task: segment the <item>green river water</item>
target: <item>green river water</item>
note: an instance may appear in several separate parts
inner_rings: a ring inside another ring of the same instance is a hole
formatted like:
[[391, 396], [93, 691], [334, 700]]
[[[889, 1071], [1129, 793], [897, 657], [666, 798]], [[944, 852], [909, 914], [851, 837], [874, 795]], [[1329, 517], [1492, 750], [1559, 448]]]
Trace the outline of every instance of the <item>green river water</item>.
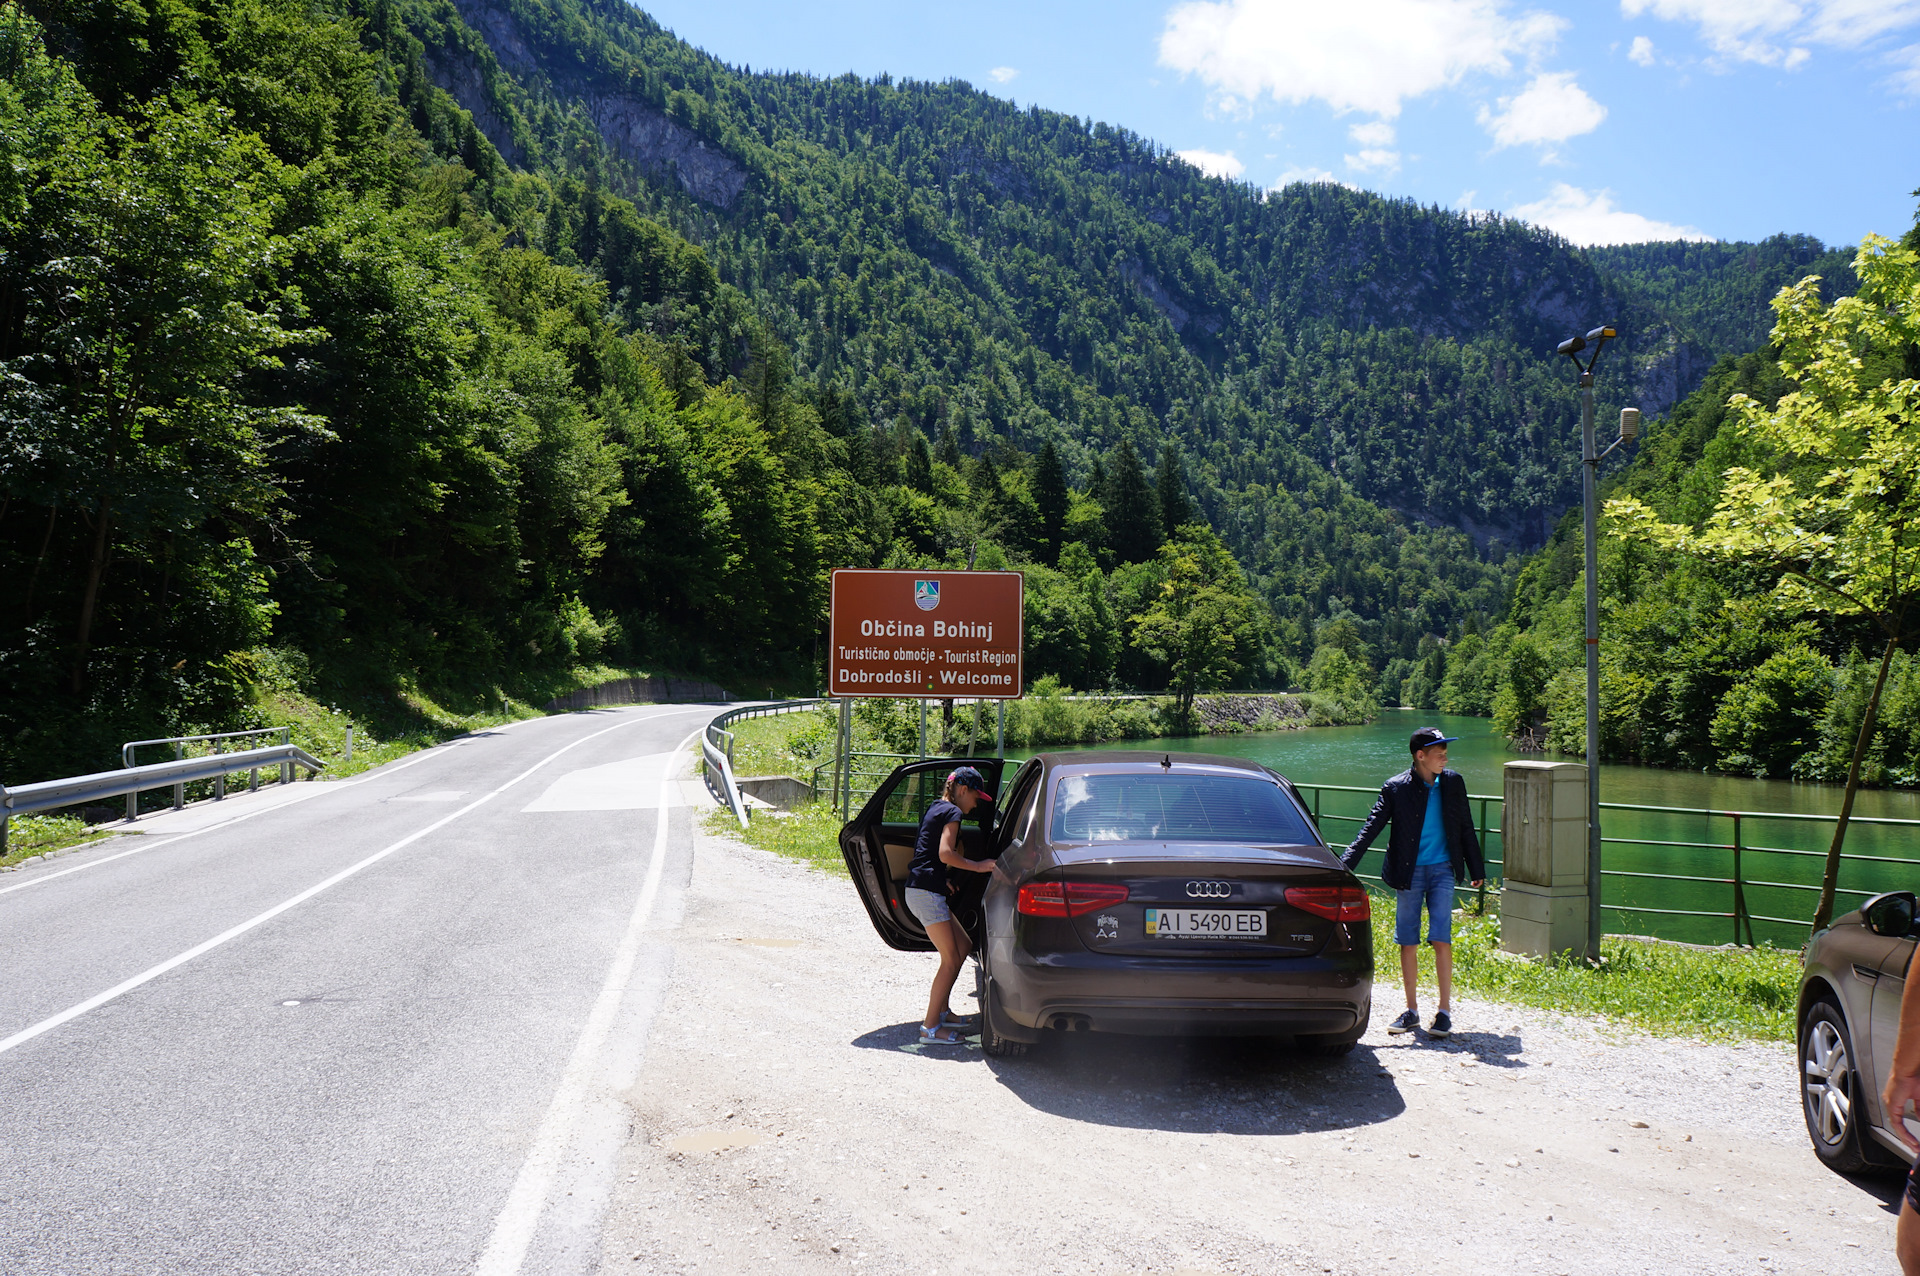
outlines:
[[[1605, 872], [1653, 874], [1648, 877], [1607, 876], [1604, 887], [1606, 930], [1706, 943], [1734, 940], [1734, 821], [1728, 817], [1602, 809]], [[1485, 719], [1388, 711], [1377, 725], [1116, 743], [1104, 748], [1222, 754], [1256, 760], [1291, 778], [1314, 801], [1313, 785], [1373, 788], [1408, 764], [1407, 738], [1416, 728], [1435, 724], [1460, 739], [1450, 747], [1450, 766], [1464, 775], [1470, 794], [1495, 798], [1484, 804], [1488, 859], [1498, 862], [1503, 763], [1519, 759], [1575, 760], [1552, 755], [1512, 753]], [[1739, 821], [1740, 871], [1754, 941], [1798, 948], [1806, 936], [1833, 823], [1744, 818]], [[1609, 763], [1601, 769], [1600, 801], [1650, 806], [1753, 812], [1836, 815], [1842, 786], [1770, 781]], [[1839, 912], [1858, 905], [1866, 892], [1920, 888], [1920, 829], [1854, 823], [1849, 830], [1840, 887]], [[1371, 805], [1371, 793], [1318, 792], [1325, 836], [1337, 844], [1350, 840]], [[1857, 797], [1854, 816], [1920, 820], [1920, 792], [1867, 790]], [[1382, 858], [1375, 850], [1360, 867], [1369, 877], [1378, 873]], [[1709, 848], [1616, 843], [1610, 839], [1631, 839], [1637, 843], [1710, 843]], [[1655, 910], [1695, 910], [1715, 916], [1693, 916]], [[1483, 803], [1473, 802], [1477, 822]]]

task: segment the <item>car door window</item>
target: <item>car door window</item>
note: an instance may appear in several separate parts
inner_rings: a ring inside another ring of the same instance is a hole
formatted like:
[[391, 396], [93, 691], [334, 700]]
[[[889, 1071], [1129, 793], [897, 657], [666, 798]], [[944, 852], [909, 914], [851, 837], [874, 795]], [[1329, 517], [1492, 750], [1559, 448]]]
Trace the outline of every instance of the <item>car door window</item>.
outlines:
[[1003, 849], [1017, 839], [1024, 840], [1038, 805], [1040, 790], [1038, 782], [1039, 762], [1029, 762], [1014, 779], [995, 842], [996, 851]]

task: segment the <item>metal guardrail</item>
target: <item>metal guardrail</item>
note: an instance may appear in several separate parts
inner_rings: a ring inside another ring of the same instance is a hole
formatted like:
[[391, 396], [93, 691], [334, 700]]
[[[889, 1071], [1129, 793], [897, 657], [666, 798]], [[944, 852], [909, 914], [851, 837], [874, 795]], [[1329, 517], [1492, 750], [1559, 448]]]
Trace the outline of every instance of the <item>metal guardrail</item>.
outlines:
[[[1603, 910], [1616, 914], [1719, 919], [1730, 922], [1734, 944], [1754, 945], [1753, 922], [1805, 928], [1810, 917], [1792, 918], [1753, 912], [1747, 902], [1748, 887], [1815, 893], [1822, 889], [1818, 884], [1757, 879], [1749, 872], [1747, 858], [1757, 854], [1824, 860], [1826, 851], [1762, 845], [1747, 839], [1751, 823], [1762, 821], [1831, 825], [1837, 823], [1836, 815], [1675, 807], [1628, 803], [1600, 802], [1601, 810], [1702, 819], [1711, 831], [1717, 820], [1731, 822], [1730, 841], [1603, 836], [1603, 846], [1662, 848], [1666, 850], [1724, 852], [1730, 855], [1730, 873], [1722, 876], [1602, 868], [1601, 877], [1619, 882], [1670, 882], [1729, 888], [1729, 906], [1726, 910], [1669, 908], [1633, 903], [1602, 903]], [[1478, 805], [1477, 831], [1485, 848], [1490, 882], [1505, 861], [1491, 850], [1502, 833], [1488, 821], [1489, 805], [1504, 807], [1504, 795], [1469, 794], [1469, 801]], [[1364, 817], [1321, 812], [1321, 792], [1377, 796], [1378, 789], [1360, 786], [1324, 785], [1294, 781], [1298, 790], [1313, 792], [1314, 819], [1357, 825], [1364, 824]], [[1842, 853], [1842, 865], [1899, 865], [1920, 871], [1920, 861], [1905, 857]], [[1920, 820], [1855, 815], [1850, 824], [1920, 830]], [[1835, 893], [1865, 899], [1878, 891], [1837, 885]], [[1480, 889], [1480, 909], [1484, 912], [1486, 887]], [[1359, 874], [1366, 879], [1379, 882], [1377, 875]]]
[[736, 782], [733, 770], [734, 733], [725, 729], [731, 723], [745, 719], [799, 711], [815, 707], [822, 703], [818, 698], [753, 705], [726, 711], [712, 719], [702, 733], [702, 747], [707, 785], [715, 798], [730, 809], [744, 829], [750, 817]]
[[290, 743], [255, 749], [171, 761], [13, 787], [0, 786], [0, 854], [5, 850], [5, 823], [13, 816], [73, 806], [172, 785], [212, 779], [240, 770], [271, 765], [298, 765], [316, 774], [326, 765]]
[[[183, 746], [190, 743], [213, 742], [215, 755], [225, 752], [218, 743], [230, 739], [277, 735], [282, 745], [291, 745], [289, 726], [135, 741], [124, 743], [122, 750], [123, 769], [136, 767], [136, 749], [149, 746], [171, 745], [174, 758], [181, 759], [184, 755]], [[138, 792], [129, 792], [126, 796], [125, 820], [133, 823], [138, 818]], [[185, 805], [184, 782], [173, 784], [172, 809], [181, 810]], [[213, 800], [224, 800], [227, 772], [215, 777]], [[294, 762], [280, 763], [280, 783], [290, 783], [293, 778]], [[259, 783], [259, 768], [254, 766], [250, 771], [249, 791], [257, 791]], [[348, 733], [348, 758], [351, 759], [351, 727]]]

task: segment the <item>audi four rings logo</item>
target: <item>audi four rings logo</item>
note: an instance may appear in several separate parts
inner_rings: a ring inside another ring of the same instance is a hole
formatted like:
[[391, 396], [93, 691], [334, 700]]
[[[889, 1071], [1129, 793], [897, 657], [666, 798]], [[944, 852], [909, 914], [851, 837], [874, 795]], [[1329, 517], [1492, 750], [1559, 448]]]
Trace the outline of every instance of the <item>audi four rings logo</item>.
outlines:
[[1225, 898], [1231, 896], [1233, 888], [1231, 883], [1223, 881], [1189, 881], [1186, 885], [1186, 894], [1193, 898]]

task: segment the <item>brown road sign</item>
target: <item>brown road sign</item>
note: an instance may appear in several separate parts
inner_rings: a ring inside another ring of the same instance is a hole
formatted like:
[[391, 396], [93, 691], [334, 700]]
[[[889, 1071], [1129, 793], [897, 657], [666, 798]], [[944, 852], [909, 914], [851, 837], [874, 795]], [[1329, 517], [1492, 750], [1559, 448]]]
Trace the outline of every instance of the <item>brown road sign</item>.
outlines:
[[1019, 572], [837, 570], [833, 571], [827, 694], [834, 696], [915, 698], [946, 697], [1013, 699], [1022, 696], [1023, 578]]

